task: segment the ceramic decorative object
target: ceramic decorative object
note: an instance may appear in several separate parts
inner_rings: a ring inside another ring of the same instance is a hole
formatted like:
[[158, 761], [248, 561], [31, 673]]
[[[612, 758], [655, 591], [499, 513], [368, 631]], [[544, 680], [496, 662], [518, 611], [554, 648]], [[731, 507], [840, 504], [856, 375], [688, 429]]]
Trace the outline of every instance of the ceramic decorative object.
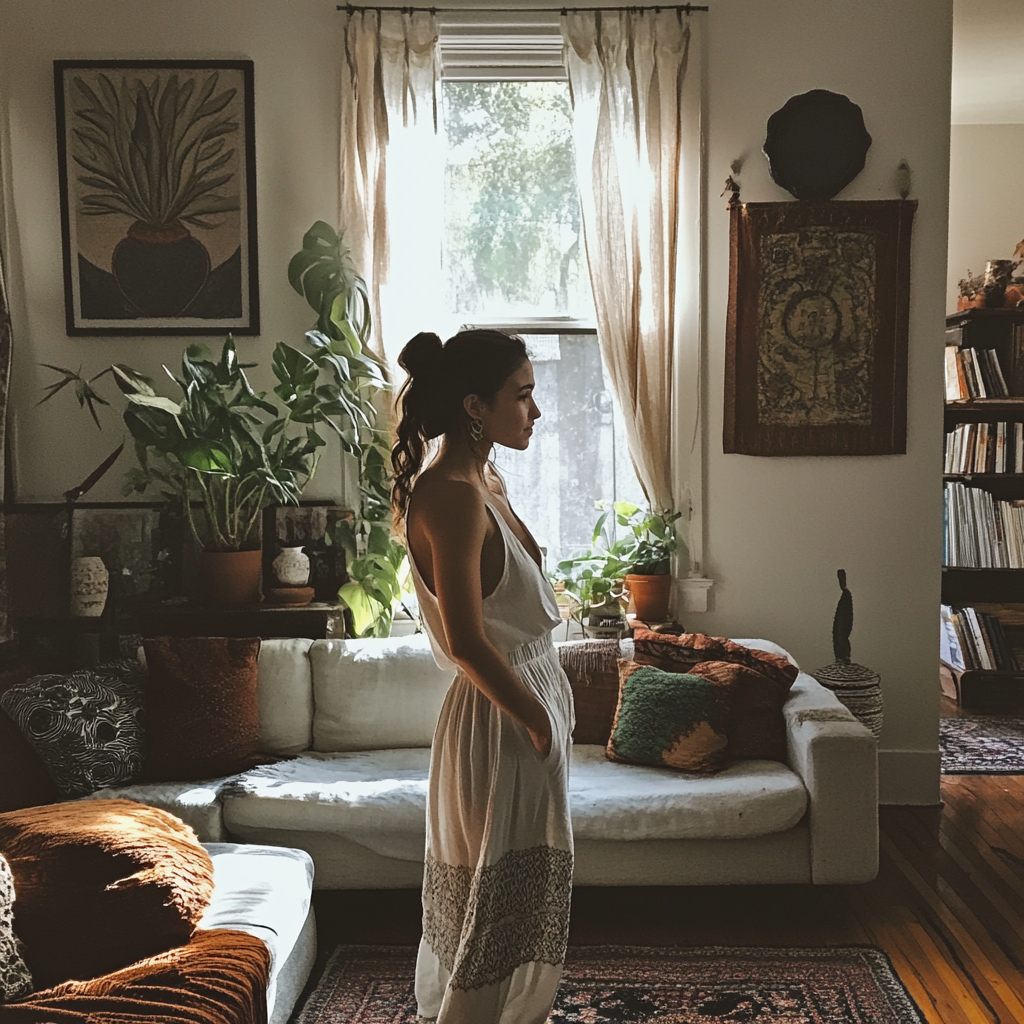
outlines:
[[295, 547], [284, 547], [271, 564], [276, 581], [282, 587], [306, 587], [309, 581], [310, 571], [310, 560], [300, 545]]
[[868, 668], [851, 661], [850, 637], [853, 623], [852, 595], [846, 586], [846, 572], [840, 568], [837, 573], [842, 592], [835, 614], [833, 626], [833, 643], [835, 662], [819, 669], [812, 674], [824, 686], [833, 691], [840, 701], [877, 739], [882, 731], [884, 709], [879, 674]]
[[85, 556], [72, 559], [71, 572], [71, 590], [70, 613], [73, 617], [98, 617], [102, 615], [107, 599], [109, 587], [109, 573], [101, 558], [97, 556]]

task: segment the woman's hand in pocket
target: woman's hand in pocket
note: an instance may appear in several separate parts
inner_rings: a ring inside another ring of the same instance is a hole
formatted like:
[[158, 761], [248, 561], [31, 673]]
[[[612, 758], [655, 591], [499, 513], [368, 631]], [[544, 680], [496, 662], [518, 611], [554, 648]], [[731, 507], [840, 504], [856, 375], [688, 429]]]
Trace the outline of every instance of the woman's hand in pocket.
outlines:
[[527, 730], [534, 747], [540, 756], [545, 758], [549, 755], [552, 745], [552, 729], [549, 716], [543, 705], [539, 700], [537, 706], [537, 713], [531, 723], [527, 725]]

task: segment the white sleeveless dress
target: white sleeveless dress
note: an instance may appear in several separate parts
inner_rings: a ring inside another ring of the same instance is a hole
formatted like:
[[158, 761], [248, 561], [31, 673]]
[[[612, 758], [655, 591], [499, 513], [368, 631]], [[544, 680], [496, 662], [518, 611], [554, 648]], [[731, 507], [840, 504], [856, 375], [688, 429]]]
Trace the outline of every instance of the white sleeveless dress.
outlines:
[[[551, 631], [561, 620], [551, 585], [495, 506], [487, 503], [506, 547], [504, 570], [496, 589], [482, 601], [485, 634], [547, 709], [552, 729], [552, 748], [547, 758], [537, 753], [526, 728], [495, 705], [460, 671], [444, 700], [432, 746], [427, 811], [427, 843], [423, 895], [423, 933], [416, 966], [416, 993], [419, 1014], [443, 1024], [545, 1024], [560, 981], [567, 940], [573, 857], [568, 798], [568, 768], [574, 716], [571, 690], [552, 643]], [[450, 656], [437, 602], [409, 555], [420, 608], [438, 665], [457, 669]]]

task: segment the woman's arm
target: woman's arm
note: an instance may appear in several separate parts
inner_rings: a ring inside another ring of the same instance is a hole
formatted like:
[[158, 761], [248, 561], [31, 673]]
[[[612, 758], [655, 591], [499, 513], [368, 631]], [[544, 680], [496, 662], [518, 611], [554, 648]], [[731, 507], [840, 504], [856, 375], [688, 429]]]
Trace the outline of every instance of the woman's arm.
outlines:
[[481, 557], [489, 523], [489, 514], [482, 496], [473, 485], [461, 481], [421, 479], [417, 487], [415, 510], [419, 535], [429, 544], [434, 587], [451, 656], [473, 683], [496, 705], [525, 726], [538, 753], [546, 756], [551, 747], [551, 725], [543, 704], [517, 677], [506, 660], [488, 639], [484, 630], [482, 600]]

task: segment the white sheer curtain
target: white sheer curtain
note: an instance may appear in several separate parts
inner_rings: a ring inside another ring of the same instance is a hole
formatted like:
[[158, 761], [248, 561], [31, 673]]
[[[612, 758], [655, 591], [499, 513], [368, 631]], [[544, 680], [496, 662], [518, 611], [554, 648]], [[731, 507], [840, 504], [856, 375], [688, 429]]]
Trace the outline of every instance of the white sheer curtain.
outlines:
[[601, 348], [627, 425], [629, 451], [652, 509], [682, 511], [680, 537], [687, 550], [678, 561], [683, 574], [699, 570], [700, 527], [690, 519], [700, 475], [698, 271], [699, 251], [699, 104], [684, 86], [691, 46], [691, 23], [685, 12], [668, 9], [567, 12], [562, 17], [565, 57], [572, 96], [576, 157], [586, 250]]
[[[357, 271], [367, 280], [373, 305], [375, 329], [374, 349], [379, 358], [385, 355], [381, 292], [389, 277], [391, 224], [401, 215], [394, 189], [389, 187], [389, 165], [395, 158], [394, 148], [407, 130], [418, 128], [433, 136], [436, 125], [436, 84], [439, 74], [436, 18], [429, 11], [387, 11], [368, 9], [349, 9], [341, 13], [343, 45], [341, 96], [340, 209], [341, 225]], [[401, 154], [400, 164], [406, 163], [405, 154]]]

